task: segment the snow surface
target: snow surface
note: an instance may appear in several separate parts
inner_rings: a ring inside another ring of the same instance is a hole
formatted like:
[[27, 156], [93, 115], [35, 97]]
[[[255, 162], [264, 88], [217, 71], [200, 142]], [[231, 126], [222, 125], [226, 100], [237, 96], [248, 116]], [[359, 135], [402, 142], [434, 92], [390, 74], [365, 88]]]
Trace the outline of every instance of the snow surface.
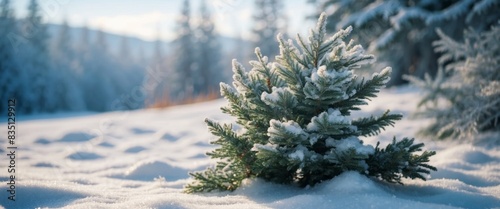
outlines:
[[[214, 162], [203, 154], [214, 147], [208, 143], [214, 139], [208, 131], [203, 121], [205, 117], [224, 122], [232, 122], [232, 118], [221, 113], [219, 107], [225, 105], [226, 101], [219, 100], [205, 103], [170, 108], [161, 110], [155, 109], [97, 114], [65, 115], [19, 117], [17, 123], [16, 188], [16, 202], [7, 201], [7, 151], [6, 128], [1, 129], [0, 166], [0, 205], [6, 208], [217, 208], [419, 208], [500, 208], [500, 163], [499, 134], [485, 135], [482, 143], [439, 142], [418, 138], [417, 141], [426, 143], [426, 148], [438, 151], [437, 155], [431, 158], [431, 163], [440, 170], [432, 173], [428, 181], [414, 180], [404, 180], [405, 185], [395, 185], [368, 178], [354, 172], [347, 172], [335, 178], [312, 187], [303, 189], [290, 186], [273, 184], [257, 179], [245, 180], [242, 187], [234, 192], [227, 192], [203, 194], [184, 194], [181, 187], [189, 181], [188, 172], [203, 169]], [[362, 138], [366, 144], [374, 145], [379, 140], [383, 146], [391, 141], [394, 135], [399, 139], [405, 136], [413, 137], [418, 128], [426, 124], [427, 120], [407, 120], [419, 97], [415, 89], [410, 88], [386, 89], [365, 108], [365, 113], [353, 113], [354, 117], [374, 113], [379, 114], [388, 109], [406, 116], [393, 128], [389, 128], [377, 137]], [[0, 127], [6, 127], [6, 123], [1, 123]]]

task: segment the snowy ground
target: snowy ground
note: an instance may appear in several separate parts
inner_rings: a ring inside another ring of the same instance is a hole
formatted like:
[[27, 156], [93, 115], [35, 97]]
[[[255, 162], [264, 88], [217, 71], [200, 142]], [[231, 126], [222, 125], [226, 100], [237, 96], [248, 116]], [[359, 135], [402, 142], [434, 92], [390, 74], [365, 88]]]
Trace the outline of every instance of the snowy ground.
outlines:
[[[213, 148], [208, 142], [212, 139], [203, 121], [206, 117], [228, 122], [233, 120], [220, 112], [219, 107], [225, 104], [224, 99], [211, 102], [177, 107], [160, 110], [153, 109], [128, 112], [114, 112], [101, 114], [45, 115], [18, 118], [17, 124], [16, 179], [16, 202], [9, 201], [7, 189], [8, 177], [7, 123], [1, 123], [0, 148], [0, 205], [6, 208], [150, 208], [419, 208], [500, 208], [500, 148], [498, 135], [483, 136], [490, 139], [477, 143], [434, 142], [427, 139], [417, 139], [426, 143], [426, 148], [438, 151], [430, 163], [440, 170], [431, 174], [429, 181], [407, 180], [404, 186], [384, 183], [355, 173], [349, 172], [311, 188], [304, 189], [252, 180], [245, 181], [244, 186], [232, 193], [182, 194], [182, 187], [189, 180], [187, 172], [203, 169], [212, 162], [203, 154]], [[399, 139], [403, 136], [414, 136], [417, 129], [427, 122], [422, 120], [407, 120], [418, 98], [416, 91], [409, 88], [384, 90], [361, 114], [378, 113], [388, 109], [405, 114], [405, 119], [378, 136], [366, 139], [366, 143], [374, 144], [380, 140], [384, 146], [396, 135]]]

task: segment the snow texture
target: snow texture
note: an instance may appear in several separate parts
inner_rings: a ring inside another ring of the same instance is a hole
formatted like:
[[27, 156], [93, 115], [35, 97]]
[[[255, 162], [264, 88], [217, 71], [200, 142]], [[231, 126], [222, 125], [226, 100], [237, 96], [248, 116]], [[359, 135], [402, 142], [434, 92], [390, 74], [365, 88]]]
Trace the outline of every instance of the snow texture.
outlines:
[[270, 94], [266, 92], [263, 92], [261, 95], [261, 100], [267, 104], [273, 107], [277, 106], [276, 104], [281, 100], [280, 95], [285, 95], [287, 92], [289, 95], [293, 95], [288, 87], [272, 87], [272, 91]]
[[[372, 75], [372, 79], [377, 76], [391, 74], [392, 70], [392, 68], [391, 67], [387, 67], [385, 68], [379, 73], [375, 73]], [[383, 81], [384, 84], [387, 84], [389, 82], [390, 78], [390, 76], [388, 77], [384, 80]]]
[[327, 112], [323, 112], [319, 115], [312, 118], [310, 123], [307, 126], [307, 130], [310, 131], [318, 131], [319, 129], [318, 123], [322, 118], [326, 118], [328, 123], [333, 124], [351, 124], [351, 122], [349, 118], [345, 116], [342, 115], [338, 109], [334, 109], [330, 108]]
[[356, 137], [355, 136], [351, 136], [351, 137], [340, 140], [335, 140], [335, 144], [331, 144], [336, 147], [336, 151], [343, 152], [352, 149], [356, 150], [356, 154], [357, 153], [365, 155], [373, 154], [375, 150], [374, 150], [373, 146], [369, 145], [363, 145], [361, 141]]
[[[215, 148], [208, 143], [212, 138], [203, 121], [206, 116], [228, 124], [234, 120], [219, 111], [219, 107], [226, 105], [224, 100], [159, 110], [154, 109], [125, 112], [112, 112], [100, 114], [19, 116], [17, 121], [19, 154], [16, 159], [16, 202], [7, 201], [6, 183], [9, 179], [6, 170], [6, 129], [1, 129], [0, 134], [2, 160], [0, 176], [1, 189], [0, 205], [6, 208], [202, 208], [379, 208], [405, 208], [410, 209], [433, 208], [443, 209], [454, 208], [500, 208], [500, 160], [499, 135], [484, 136], [491, 143], [475, 144], [457, 144], [453, 142], [436, 142], [418, 138], [419, 142], [424, 142], [429, 149], [438, 151], [430, 162], [440, 170], [432, 173], [428, 181], [414, 180], [403, 180], [404, 185], [389, 184], [352, 172], [346, 172], [330, 180], [305, 189], [266, 182], [260, 179], [248, 179], [234, 192], [199, 194], [182, 194], [182, 187], [189, 181], [188, 172], [204, 169], [214, 163], [204, 153]], [[416, 89], [406, 88], [384, 90], [361, 112], [353, 113], [353, 117], [377, 114], [388, 108], [407, 116], [419, 99]], [[392, 137], [413, 136], [418, 129], [430, 121], [424, 120], [411, 121], [405, 117], [393, 127], [388, 127], [386, 131], [376, 137], [363, 138], [367, 145], [379, 141], [383, 147], [391, 141]], [[298, 151], [290, 155], [299, 159], [304, 154]], [[352, 139], [345, 142], [346, 146], [357, 146]], [[70, 158], [71, 155], [80, 156], [79, 160]], [[5, 127], [7, 123], [1, 122], [0, 126]]]

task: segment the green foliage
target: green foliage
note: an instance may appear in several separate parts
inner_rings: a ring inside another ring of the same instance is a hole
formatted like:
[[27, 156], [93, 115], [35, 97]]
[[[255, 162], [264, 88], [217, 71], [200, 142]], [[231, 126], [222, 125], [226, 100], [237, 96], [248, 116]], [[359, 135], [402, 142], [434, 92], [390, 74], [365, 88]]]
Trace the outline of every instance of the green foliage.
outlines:
[[228, 106], [221, 108], [223, 112], [234, 116], [240, 129], [236, 132], [231, 125], [222, 125], [210, 120], [206, 120], [210, 130], [218, 138], [211, 143], [219, 146], [209, 156], [219, 160], [214, 168], [210, 168], [205, 171], [191, 174], [196, 180], [185, 187], [187, 193], [219, 190], [235, 190], [243, 179], [257, 177], [273, 182], [303, 186], [312, 185], [332, 178], [346, 171], [352, 170], [392, 182], [401, 182], [401, 177], [426, 179], [422, 176], [435, 168], [425, 164], [435, 152], [415, 153], [421, 151], [422, 144], [413, 145], [413, 139], [396, 142], [384, 149], [363, 144], [359, 137], [376, 135], [387, 126], [391, 126], [403, 116], [386, 111], [382, 116], [352, 119], [350, 115], [351, 111], [359, 110], [359, 106], [364, 105], [380, 91], [389, 80], [391, 69], [387, 68], [367, 79], [357, 77], [352, 70], [373, 61], [373, 55], [365, 55], [362, 47], [351, 42], [347, 44], [342, 40], [350, 33], [351, 27], [340, 31], [329, 38], [325, 37], [325, 15], [322, 14], [315, 29], [311, 31], [307, 40], [297, 35], [298, 49], [291, 40], [286, 41], [278, 35], [280, 54], [276, 58], [276, 62], [269, 63], [268, 58], [262, 55], [258, 47], [255, 51], [258, 60], [250, 62], [252, 69], [247, 72], [240, 63], [233, 61], [233, 87], [221, 82], [221, 93], [229, 102]]

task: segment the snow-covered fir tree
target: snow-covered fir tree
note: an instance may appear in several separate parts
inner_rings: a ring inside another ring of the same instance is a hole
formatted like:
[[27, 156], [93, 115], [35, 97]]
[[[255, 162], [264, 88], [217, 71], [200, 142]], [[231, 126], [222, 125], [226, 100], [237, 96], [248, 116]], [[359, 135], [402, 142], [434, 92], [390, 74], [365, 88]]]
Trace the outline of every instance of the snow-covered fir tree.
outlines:
[[235, 117], [240, 130], [234, 130], [232, 124], [220, 124], [210, 119], [206, 120], [210, 130], [218, 138], [211, 143], [221, 146], [207, 154], [211, 157], [219, 160], [215, 166], [202, 172], [191, 173], [195, 180], [184, 188], [187, 193], [217, 190], [235, 190], [245, 178], [262, 178], [269, 181], [304, 186], [313, 185], [332, 178], [346, 171], [354, 171], [395, 183], [402, 183], [402, 178], [417, 178], [425, 180], [425, 175], [435, 168], [427, 164], [434, 151], [425, 151], [419, 154], [424, 144], [414, 144], [414, 139], [405, 138], [399, 141], [395, 139], [384, 148], [363, 144], [362, 137], [376, 135], [402, 117], [400, 114], [393, 114], [388, 111], [379, 116], [353, 118], [350, 112], [358, 110], [379, 92], [390, 79], [391, 68], [386, 68], [367, 79], [359, 77], [353, 71], [359, 67], [373, 62], [374, 56], [365, 54], [363, 48], [352, 41], [346, 44], [343, 40], [351, 31], [351, 27], [339, 31], [330, 37], [326, 36], [325, 27], [326, 15], [322, 14], [315, 29], [311, 30], [308, 38], [297, 35], [296, 42], [278, 37], [280, 53], [276, 58], [276, 62], [271, 62], [256, 48], [257, 60], [249, 62], [253, 67], [248, 73], [239, 62], [233, 61], [233, 87], [221, 82], [221, 93], [229, 102], [228, 106], [223, 107], [222, 111]]
[[199, 71], [200, 79], [197, 86], [199, 86], [201, 94], [206, 94], [218, 88], [218, 83], [225, 80], [225, 72], [222, 68], [221, 61], [222, 55], [221, 46], [216, 33], [214, 21], [210, 12], [206, 5], [205, 1], [200, 1], [200, 21], [196, 31], [196, 44], [198, 56], [196, 60]]
[[254, 46], [260, 48], [262, 53], [268, 55], [272, 60], [279, 52], [279, 48], [275, 44], [275, 38], [279, 31], [284, 31], [284, 19], [282, 0], [255, 0], [255, 13], [253, 16], [253, 30], [252, 28], [253, 36]]
[[386, 62], [393, 67], [393, 74], [389, 85], [398, 85], [404, 83], [403, 75], [408, 74], [423, 78], [425, 73], [435, 75], [437, 71], [439, 54], [433, 51], [432, 42], [439, 38], [435, 31], [436, 28], [440, 28], [454, 39], [462, 40], [462, 31], [470, 27], [480, 32], [488, 29], [500, 19], [500, 0], [451, 0], [447, 1], [409, 0], [309, 0], [317, 4], [319, 12], [324, 11], [329, 11], [329, 17], [331, 21], [327, 28], [333, 31], [352, 25], [355, 29], [351, 36], [363, 44], [371, 44], [370, 49], [376, 53], [380, 63]]
[[440, 39], [434, 43], [436, 52], [443, 53], [439, 59], [440, 69], [435, 79], [426, 76], [425, 80], [421, 80], [416, 77], [406, 77], [425, 91], [425, 95], [419, 104], [421, 110], [415, 115], [418, 117], [435, 118], [434, 122], [422, 130], [423, 134], [445, 138], [465, 138], [474, 139], [478, 133], [493, 131], [500, 132], [500, 22], [489, 31], [481, 32], [470, 30], [465, 32], [465, 41], [461, 43], [454, 40], [438, 30]]

